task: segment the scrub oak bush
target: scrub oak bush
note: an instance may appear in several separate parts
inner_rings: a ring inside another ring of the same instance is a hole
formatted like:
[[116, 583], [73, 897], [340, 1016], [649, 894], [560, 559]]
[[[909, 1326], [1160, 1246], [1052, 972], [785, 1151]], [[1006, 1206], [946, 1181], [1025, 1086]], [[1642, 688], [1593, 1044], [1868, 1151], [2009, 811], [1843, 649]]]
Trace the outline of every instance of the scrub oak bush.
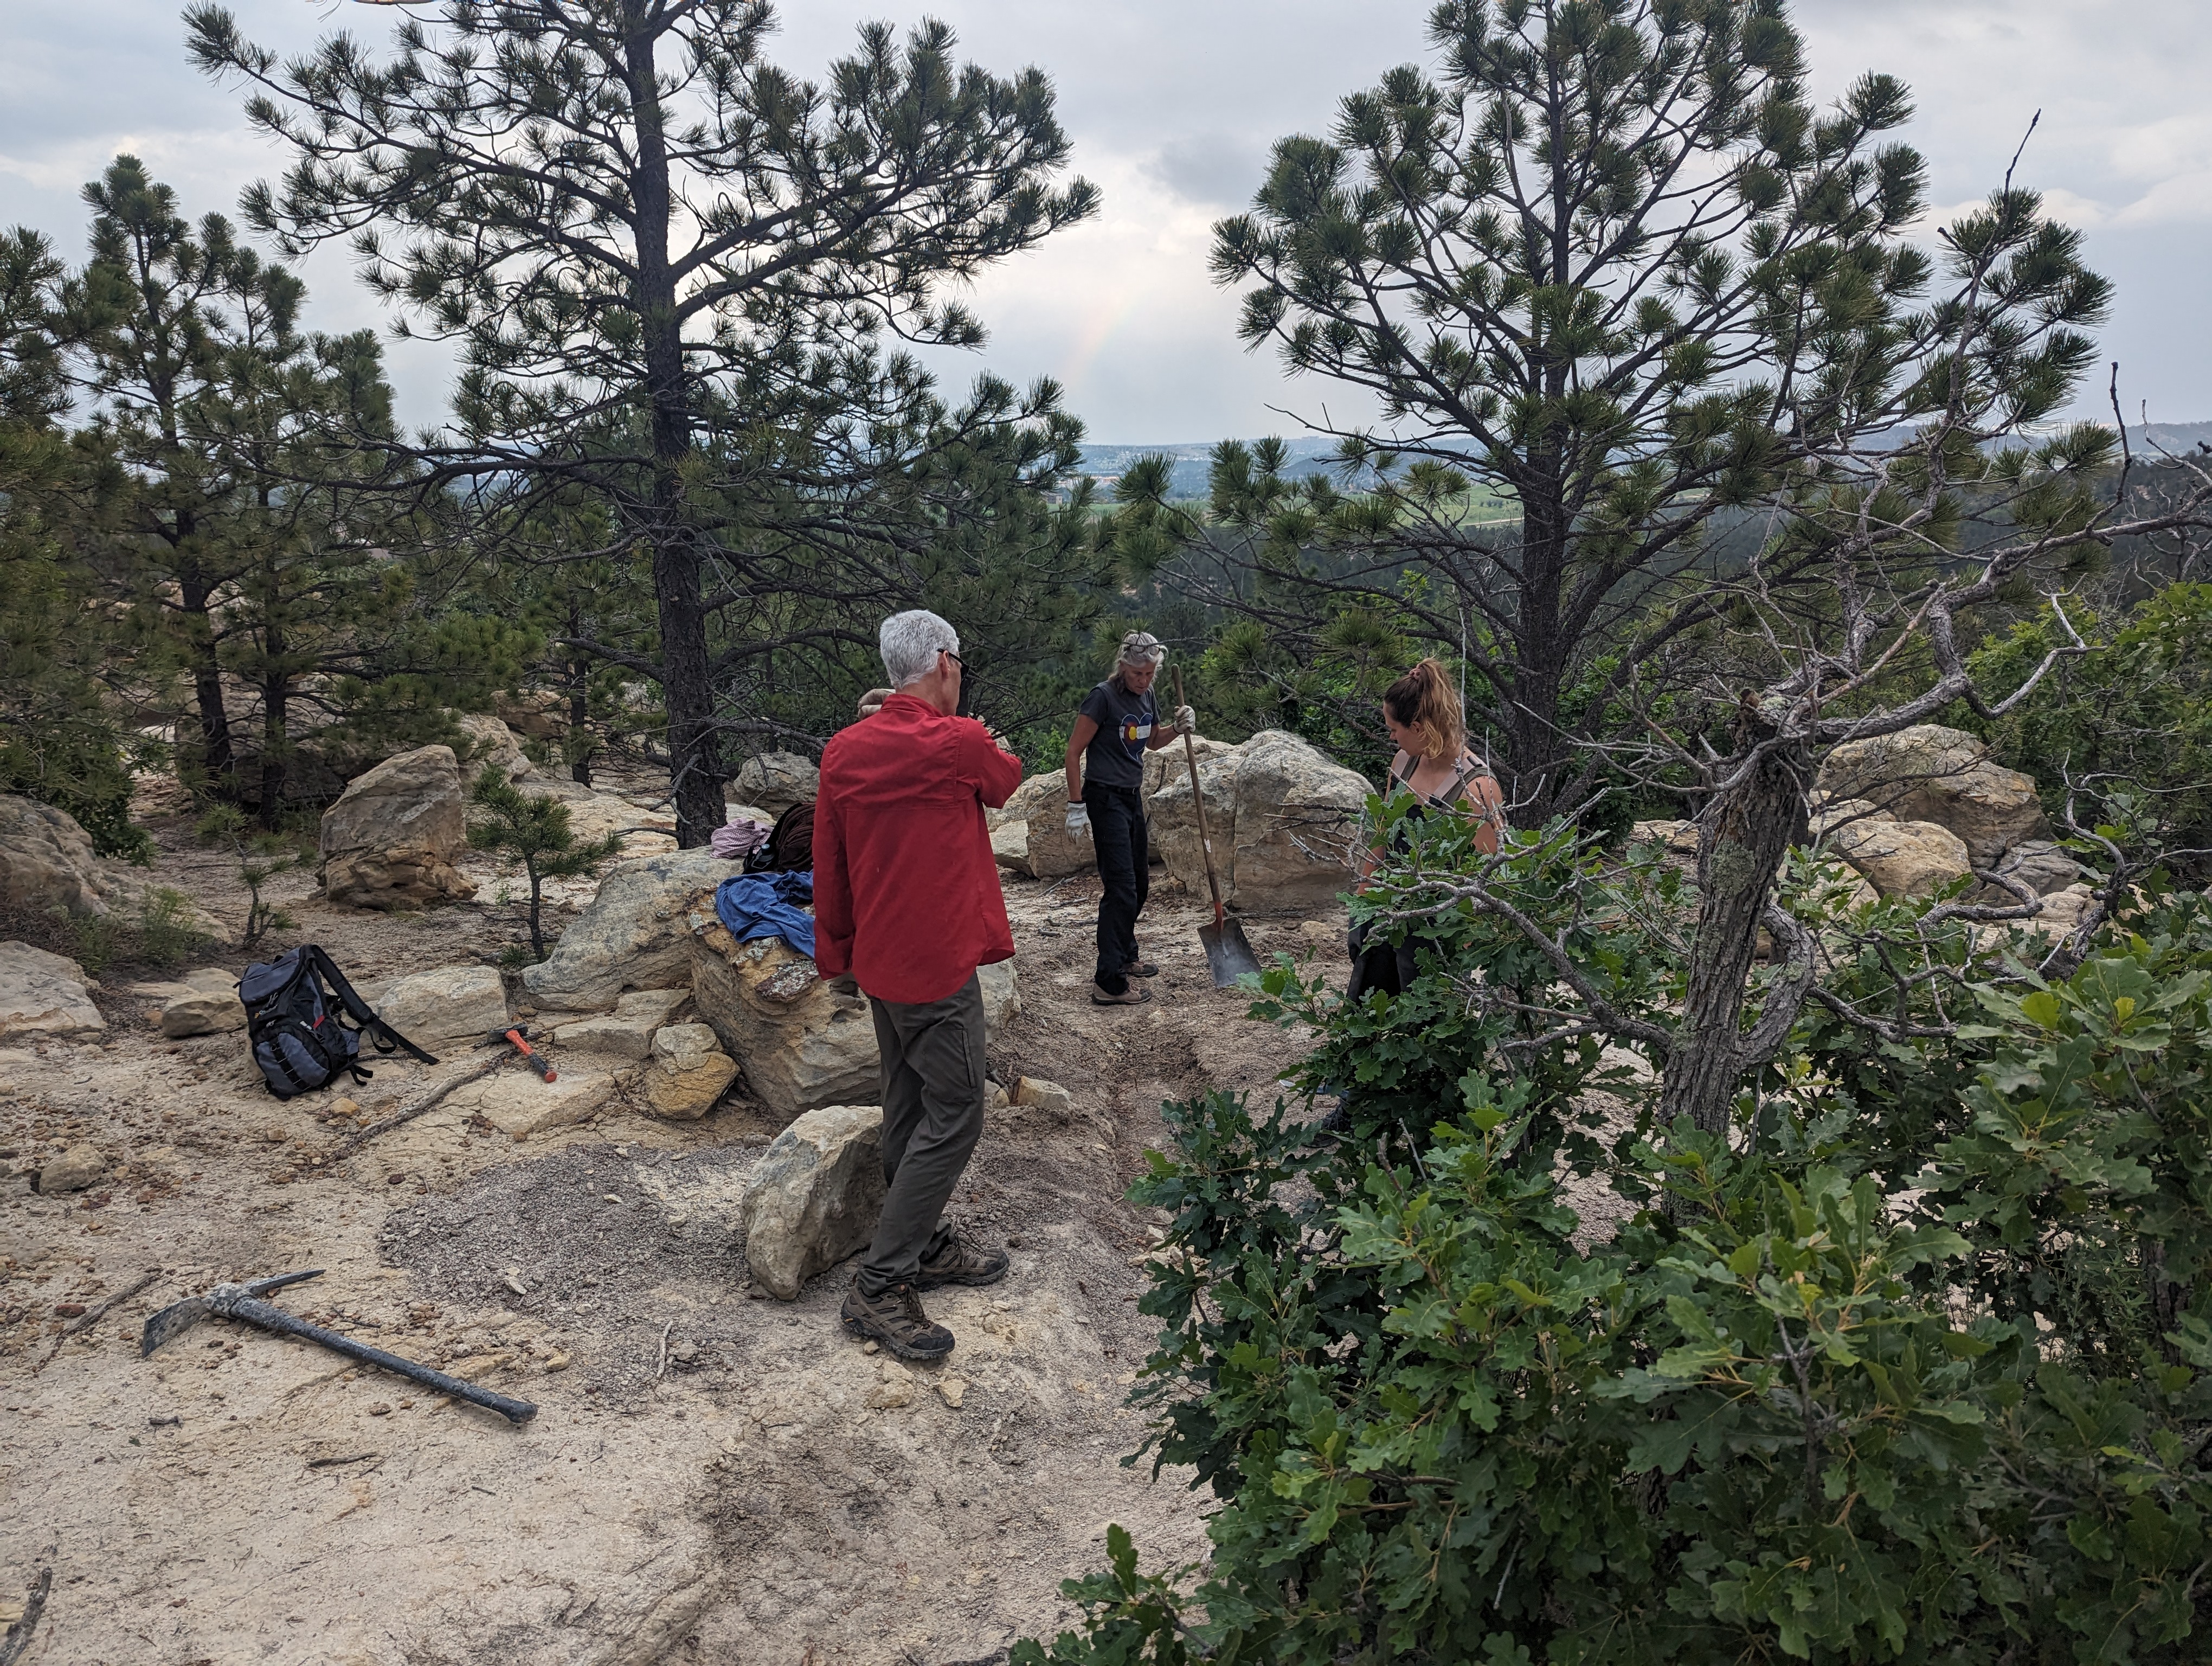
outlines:
[[[1878, 1043], [1810, 1004], [1785, 1053], [1745, 1084], [1729, 1140], [1653, 1125], [1634, 1072], [1587, 1037], [1533, 1037], [1511, 1003], [1474, 994], [1534, 974], [1480, 922], [1437, 939], [1407, 997], [1338, 1005], [1335, 970], [1271, 970], [1260, 1010], [1318, 1030], [1305, 1085], [1353, 1090], [1334, 1132], [1220, 1093], [1168, 1108], [1170, 1140], [1132, 1196], [1172, 1216], [1142, 1308], [1163, 1327], [1140, 1387], [1156, 1465], [1187, 1465], [1213, 1497], [1206, 1569], [1139, 1573], [1137, 1547], [1116, 1534], [1110, 1572], [1062, 1588], [1084, 1612], [1079, 1627], [1016, 1649], [1020, 1666], [1147, 1661], [1633, 1663], [1935, 1661], [2007, 1665], [2203, 1660], [2212, 1645], [2212, 1481], [2203, 1464], [2212, 1435], [2212, 912], [2198, 896], [2147, 894], [2063, 981], [1963, 927], [1934, 928], [1921, 946], [1945, 976], [1881, 988], [1899, 963], [1872, 928], [1929, 917], [1926, 902], [1829, 913], [1827, 986], [1895, 1021]], [[1619, 994], [1663, 1000], [1672, 973], [1652, 934], [1597, 922], [1580, 946]], [[1558, 855], [1530, 858], [1529, 897], [1558, 874]]]

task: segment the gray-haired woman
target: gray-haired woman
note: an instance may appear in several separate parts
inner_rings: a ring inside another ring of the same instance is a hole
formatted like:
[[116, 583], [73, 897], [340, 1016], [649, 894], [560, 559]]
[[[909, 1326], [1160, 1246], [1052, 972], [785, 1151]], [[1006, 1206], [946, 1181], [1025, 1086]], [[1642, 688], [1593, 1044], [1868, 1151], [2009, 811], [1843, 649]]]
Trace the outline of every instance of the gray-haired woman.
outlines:
[[1160, 725], [1152, 687], [1166, 651], [1156, 637], [1139, 630], [1123, 636], [1110, 676], [1093, 688], [1080, 706], [1065, 757], [1070, 834], [1090, 830], [1103, 886], [1097, 924], [1097, 956], [1092, 1000], [1096, 1005], [1141, 1004], [1150, 997], [1130, 980], [1156, 976], [1157, 966], [1140, 958], [1134, 933], [1149, 891], [1149, 842], [1141, 793], [1144, 756], [1195, 731], [1194, 714], [1188, 705], [1177, 708], [1171, 725]]

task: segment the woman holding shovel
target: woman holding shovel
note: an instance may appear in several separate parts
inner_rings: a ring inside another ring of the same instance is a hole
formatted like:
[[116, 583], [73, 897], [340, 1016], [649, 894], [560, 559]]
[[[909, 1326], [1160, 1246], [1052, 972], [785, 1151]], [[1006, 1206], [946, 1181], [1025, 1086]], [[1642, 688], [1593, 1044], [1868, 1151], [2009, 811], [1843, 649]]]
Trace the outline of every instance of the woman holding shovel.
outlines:
[[1133, 630], [1123, 636], [1112, 672], [1082, 702], [1065, 755], [1068, 806], [1066, 825], [1071, 836], [1090, 831], [1103, 887], [1097, 926], [1097, 958], [1091, 1000], [1099, 1005], [1142, 1005], [1150, 995], [1130, 980], [1155, 976], [1158, 967], [1140, 958], [1133, 931], [1148, 896], [1150, 853], [1142, 796], [1144, 756], [1196, 729], [1193, 708], [1179, 705], [1171, 725], [1159, 725], [1152, 689], [1166, 650], [1155, 636]]

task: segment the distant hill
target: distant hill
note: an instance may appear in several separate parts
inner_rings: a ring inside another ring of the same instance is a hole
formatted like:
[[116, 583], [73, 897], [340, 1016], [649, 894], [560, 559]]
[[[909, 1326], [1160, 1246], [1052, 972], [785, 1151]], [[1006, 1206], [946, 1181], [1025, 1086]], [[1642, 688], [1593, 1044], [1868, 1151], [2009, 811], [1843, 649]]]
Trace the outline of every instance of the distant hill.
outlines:
[[[1209, 458], [1215, 441], [1138, 444], [1086, 444], [1082, 447], [1081, 471], [1104, 481], [1115, 477], [1141, 457], [1163, 453], [1171, 460], [1170, 496], [1177, 498], [1200, 498], [1207, 496]], [[2131, 425], [2128, 438], [2139, 453], [2160, 448], [2177, 454], [2194, 451], [2200, 444], [2212, 447], [2212, 422]], [[1338, 442], [1313, 435], [1285, 439], [1291, 460], [1284, 474], [1295, 479], [1323, 471]], [[1899, 429], [1894, 436], [1899, 444], [1911, 437], [1911, 429]]]

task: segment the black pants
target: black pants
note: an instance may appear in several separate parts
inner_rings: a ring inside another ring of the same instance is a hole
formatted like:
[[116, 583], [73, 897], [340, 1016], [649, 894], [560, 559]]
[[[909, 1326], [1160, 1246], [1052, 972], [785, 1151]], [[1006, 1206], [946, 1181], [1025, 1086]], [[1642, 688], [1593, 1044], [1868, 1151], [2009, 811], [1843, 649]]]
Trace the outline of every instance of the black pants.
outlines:
[[1083, 797], [1089, 813], [1097, 865], [1103, 887], [1097, 921], [1096, 981], [1108, 994], [1121, 994], [1128, 988], [1126, 969], [1139, 959], [1134, 927], [1149, 894], [1149, 848], [1147, 828], [1139, 789], [1085, 782]]
[[981, 1136], [985, 1119], [985, 1016], [978, 979], [973, 973], [959, 991], [942, 1000], [909, 1005], [870, 1000], [880, 1055], [884, 1116], [881, 1150], [887, 1190], [878, 1225], [856, 1281], [864, 1294], [873, 1296], [897, 1283], [913, 1281], [922, 1259], [950, 1233], [940, 1217]]

